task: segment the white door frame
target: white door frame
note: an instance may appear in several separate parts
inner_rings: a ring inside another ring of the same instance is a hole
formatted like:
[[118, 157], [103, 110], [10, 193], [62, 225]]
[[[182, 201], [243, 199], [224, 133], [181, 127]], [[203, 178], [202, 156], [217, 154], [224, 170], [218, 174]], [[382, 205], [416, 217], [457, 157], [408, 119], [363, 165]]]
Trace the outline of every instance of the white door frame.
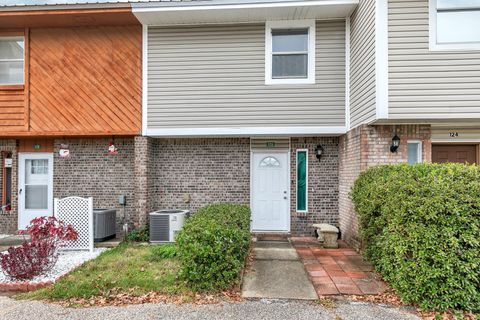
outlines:
[[49, 197], [48, 205], [46, 210], [42, 210], [34, 209], [33, 211], [37, 212], [39, 216], [46, 215], [44, 216], [49, 216], [53, 215], [53, 162], [54, 160], [53, 153], [43, 153], [39, 152], [33, 153], [22, 153], [18, 153], [18, 218], [18, 229], [22, 231], [21, 220], [21, 215], [26, 213], [25, 212], [25, 160], [30, 159], [48, 159], [49, 163], [49, 174], [48, 181], [49, 185], [48, 192], [48, 199]]
[[255, 154], [261, 153], [265, 154], [272, 153], [283, 153], [287, 154], [287, 187], [286, 185], [287, 191], [288, 202], [287, 211], [287, 230], [275, 231], [270, 231], [254, 230], [252, 222], [253, 222], [253, 210], [252, 214], [250, 232], [271, 233], [290, 233], [291, 229], [291, 158], [291, 152], [286, 150], [251, 150], [250, 157], [250, 208], [254, 209], [253, 208], [253, 196], [254, 174], [254, 163], [253, 159]]

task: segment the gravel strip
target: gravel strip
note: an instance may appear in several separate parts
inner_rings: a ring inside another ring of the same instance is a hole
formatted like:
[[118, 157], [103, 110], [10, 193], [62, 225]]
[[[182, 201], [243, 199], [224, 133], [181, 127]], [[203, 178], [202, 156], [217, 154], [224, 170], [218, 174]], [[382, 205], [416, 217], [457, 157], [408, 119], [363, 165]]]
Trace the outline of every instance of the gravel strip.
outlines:
[[73, 309], [37, 301], [16, 301], [6, 297], [0, 297], [0, 319], [12, 319], [16, 320], [31, 319], [100, 320], [124, 320], [179, 319], [186, 319], [190, 320], [201, 319], [210, 319], [215, 320], [234, 319], [251, 320], [262, 319], [331, 320], [335, 319], [350, 320], [367, 320], [372, 319], [401, 320], [420, 319], [405, 311], [400, 309], [365, 303], [353, 303], [343, 302], [339, 303], [336, 309], [328, 309], [311, 302], [259, 300], [236, 303], [225, 303], [214, 305], [183, 305], [179, 306], [166, 304], [156, 304], [134, 305], [123, 307], [98, 307]]
[[[96, 248], [92, 253], [85, 251], [65, 251], [61, 252], [55, 265], [48, 273], [44, 275], [38, 276], [28, 282], [35, 283], [50, 281], [56, 281], [60, 277], [69, 272], [75, 268], [90, 260], [95, 258], [104, 251], [108, 249], [105, 248]], [[0, 283], [13, 283], [18, 281], [9, 279], [3, 272], [0, 272]], [[0, 271], [2, 271], [1, 266]]]

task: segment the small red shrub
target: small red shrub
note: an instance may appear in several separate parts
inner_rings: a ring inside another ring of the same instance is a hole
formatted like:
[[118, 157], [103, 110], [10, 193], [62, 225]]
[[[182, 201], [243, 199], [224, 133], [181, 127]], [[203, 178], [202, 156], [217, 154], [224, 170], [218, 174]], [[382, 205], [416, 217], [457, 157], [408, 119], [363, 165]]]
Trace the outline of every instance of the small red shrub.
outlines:
[[30, 235], [31, 242], [24, 242], [20, 247], [10, 247], [5, 254], [0, 253], [0, 265], [4, 273], [11, 278], [19, 280], [27, 280], [49, 271], [55, 264], [58, 258], [58, 249], [66, 241], [73, 241], [78, 238], [78, 234], [71, 225], [67, 225], [53, 217], [40, 217], [32, 220], [26, 230], [19, 233]]
[[58, 256], [57, 250], [54, 242], [49, 240], [40, 240], [42, 241], [28, 242], [24, 242], [20, 247], [11, 247], [8, 249], [6, 254], [0, 254], [0, 265], [4, 273], [10, 277], [19, 280], [27, 280], [39, 275], [43, 274], [51, 269], [56, 263]]
[[32, 220], [29, 225], [25, 231], [20, 231], [21, 234], [26, 234], [30, 235], [32, 242], [52, 238], [56, 241], [62, 242], [65, 241], [75, 241], [78, 237], [78, 233], [74, 229], [72, 225], [66, 225], [63, 221], [59, 221], [54, 217], [48, 216], [50, 217], [39, 217]]

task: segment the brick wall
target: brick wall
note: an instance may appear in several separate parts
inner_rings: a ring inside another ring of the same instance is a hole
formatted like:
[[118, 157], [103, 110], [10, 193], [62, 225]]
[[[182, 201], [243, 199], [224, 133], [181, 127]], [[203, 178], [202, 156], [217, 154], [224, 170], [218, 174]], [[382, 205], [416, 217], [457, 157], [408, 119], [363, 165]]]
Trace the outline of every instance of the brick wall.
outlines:
[[[70, 196], [93, 197], [94, 208], [117, 208], [117, 231], [121, 232], [125, 214], [130, 225], [134, 223], [135, 217], [135, 201], [134, 197], [135, 185], [134, 176], [135, 172], [134, 167], [135, 150], [133, 138], [114, 138], [115, 145], [118, 149], [118, 155], [110, 155], [106, 153], [110, 139], [70, 139], [55, 139], [54, 162], [54, 197], [60, 198]], [[70, 158], [61, 158], [58, 153], [60, 144], [69, 144]], [[121, 194], [126, 196], [126, 206], [124, 207], [118, 204], [118, 198]]]
[[[430, 125], [404, 125], [390, 126], [386, 125], [376, 126], [370, 126], [364, 125], [351, 130], [340, 138], [339, 145], [340, 162], [339, 160], [339, 223], [343, 238], [354, 247], [361, 248], [362, 244], [358, 234], [358, 220], [349, 197], [350, 190], [355, 180], [362, 171], [372, 166], [383, 164], [388, 164], [403, 163], [407, 162], [407, 140], [421, 140], [423, 149], [423, 161], [431, 161], [431, 130]], [[395, 133], [395, 127], [397, 135], [401, 138], [400, 146], [395, 154], [390, 152], [390, 147], [392, 139]]]
[[[338, 138], [330, 137], [313, 137], [309, 138], [291, 138], [291, 145], [291, 233], [295, 235], [309, 235], [313, 234], [312, 223], [329, 223], [334, 225], [338, 225], [338, 163]], [[296, 213], [296, 149], [308, 149], [308, 213]], [[320, 144], [325, 149], [319, 162], [315, 155], [315, 147]]]
[[[13, 162], [12, 169], [12, 178], [11, 211], [0, 211], [0, 234], [5, 234], [14, 233], [17, 231], [18, 219], [18, 200], [17, 193], [18, 187], [17, 185], [18, 157], [16, 140], [9, 139], [7, 140], [0, 140], [0, 151], [7, 151], [12, 153]], [[3, 168], [4, 164], [2, 156], [0, 157], [0, 200], [1, 198], [2, 189], [1, 187], [4, 179], [3, 174]]]
[[154, 188], [151, 197], [154, 209], [184, 209], [195, 210], [207, 204], [222, 202], [249, 204], [250, 198], [250, 146], [248, 138], [218, 138], [214, 139], [154, 139], [153, 143], [154, 147], [153, 170], [155, 178]]
[[354, 211], [352, 202], [350, 201], [349, 194], [352, 186], [355, 180], [361, 171], [361, 152], [363, 152], [364, 141], [362, 141], [363, 132], [363, 127], [358, 127], [351, 130], [340, 138], [339, 143], [339, 226], [342, 233], [342, 238], [355, 247], [360, 248], [360, 242], [358, 236], [358, 225], [357, 216]]

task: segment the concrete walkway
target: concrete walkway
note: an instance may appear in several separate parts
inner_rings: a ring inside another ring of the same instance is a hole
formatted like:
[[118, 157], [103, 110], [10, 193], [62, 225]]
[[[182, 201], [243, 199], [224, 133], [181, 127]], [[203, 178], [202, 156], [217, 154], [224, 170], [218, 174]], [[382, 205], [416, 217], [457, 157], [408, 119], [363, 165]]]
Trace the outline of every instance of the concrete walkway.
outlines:
[[242, 297], [247, 298], [291, 299], [310, 300], [314, 300], [318, 298], [315, 289], [309, 280], [303, 264], [300, 260], [296, 251], [289, 242], [265, 241], [254, 243], [254, 260], [250, 271], [245, 274], [242, 290]]

